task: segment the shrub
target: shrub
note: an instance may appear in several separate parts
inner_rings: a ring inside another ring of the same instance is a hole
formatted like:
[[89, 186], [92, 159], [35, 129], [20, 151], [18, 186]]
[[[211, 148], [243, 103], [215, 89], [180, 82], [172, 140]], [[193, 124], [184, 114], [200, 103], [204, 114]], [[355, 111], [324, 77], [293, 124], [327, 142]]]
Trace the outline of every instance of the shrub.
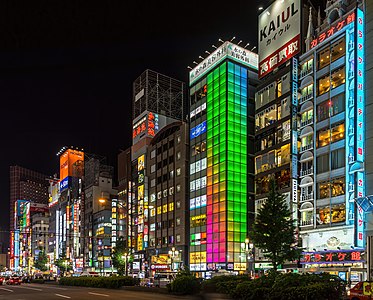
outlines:
[[192, 275], [189, 275], [185, 276], [177, 276], [171, 283], [169, 287], [167, 287], [171, 293], [179, 295], [190, 295], [199, 293], [200, 289], [200, 284], [197, 278], [196, 278]]
[[236, 287], [238, 283], [248, 281], [251, 279], [247, 276], [243, 275], [234, 276], [236, 275], [226, 275], [224, 276], [219, 276], [213, 277], [210, 279], [204, 280], [201, 285], [201, 290], [206, 293], [214, 292], [218, 291], [220, 293], [225, 293], [229, 294], [229, 290], [228, 292], [227, 289], [231, 290], [231, 288]]
[[30, 281], [31, 283], [44, 284], [44, 279], [31, 279]]
[[119, 288], [122, 286], [131, 286], [138, 285], [139, 281], [137, 278], [133, 278], [129, 276], [115, 276], [111, 277], [65, 277], [61, 278], [59, 282], [61, 285], [76, 286], [92, 287], [105, 288]]

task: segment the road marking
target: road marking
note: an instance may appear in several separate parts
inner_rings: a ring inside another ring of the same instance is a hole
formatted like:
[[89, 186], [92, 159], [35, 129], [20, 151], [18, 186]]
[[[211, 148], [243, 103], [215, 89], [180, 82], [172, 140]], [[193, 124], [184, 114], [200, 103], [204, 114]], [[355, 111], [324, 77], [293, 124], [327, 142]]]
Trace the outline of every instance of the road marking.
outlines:
[[64, 295], [58, 294], [54, 294], [57, 296], [65, 298], [71, 298], [71, 297]]
[[62, 290], [67, 290], [67, 288], [55, 287], [49, 287], [43, 286], [43, 288], [55, 289]]
[[28, 287], [22, 286], [18, 286], [18, 288], [25, 289], [33, 290], [38, 291], [44, 291], [41, 289]]
[[13, 290], [5, 288], [0, 288], [2, 290], [4, 290], [10, 292], [15, 292]]
[[100, 296], [109, 297], [109, 295], [105, 294], [95, 293], [93, 292], [89, 292], [89, 294]]

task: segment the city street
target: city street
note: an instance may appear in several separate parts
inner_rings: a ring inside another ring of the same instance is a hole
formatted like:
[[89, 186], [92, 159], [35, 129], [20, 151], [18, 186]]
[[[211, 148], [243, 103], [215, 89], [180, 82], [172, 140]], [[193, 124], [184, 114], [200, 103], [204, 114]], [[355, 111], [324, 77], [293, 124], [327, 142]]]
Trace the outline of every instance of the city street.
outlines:
[[47, 284], [24, 284], [19, 286], [7, 285], [0, 286], [0, 299], [13, 300], [53, 300], [72, 299], [83, 300], [87, 299], [91, 300], [108, 299], [124, 299], [128, 300], [135, 299], [149, 300], [164, 299], [180, 299], [180, 297], [160, 293], [142, 292], [110, 289], [100, 289], [81, 287], [70, 287]]

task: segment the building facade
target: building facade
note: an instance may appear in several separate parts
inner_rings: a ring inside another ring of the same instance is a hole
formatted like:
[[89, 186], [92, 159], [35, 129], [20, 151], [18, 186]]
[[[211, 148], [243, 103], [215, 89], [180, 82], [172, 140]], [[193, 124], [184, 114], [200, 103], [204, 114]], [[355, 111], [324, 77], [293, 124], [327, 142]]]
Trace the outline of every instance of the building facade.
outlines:
[[[300, 169], [299, 178], [300, 198], [299, 205], [300, 219], [299, 223], [302, 246], [306, 251], [303, 260], [304, 267], [315, 267], [319, 269], [332, 269], [342, 273], [353, 282], [364, 280], [367, 276], [364, 268], [366, 243], [365, 230], [365, 214], [363, 209], [366, 205], [365, 154], [366, 127], [365, 117], [366, 113], [365, 94], [365, 13], [362, 6], [356, 1], [335, 1], [327, 2], [324, 21], [311, 31], [306, 42], [307, 50], [300, 58], [299, 88], [300, 140], [301, 146], [299, 156]], [[322, 259], [329, 254], [331, 259]]]
[[246, 270], [246, 263], [241, 244], [245, 241], [248, 231], [248, 211], [253, 212], [253, 179], [254, 95], [257, 81], [258, 58], [256, 54], [230, 42], [225, 42], [189, 73], [190, 106], [189, 119], [190, 133], [189, 184], [190, 221], [190, 254], [189, 261], [191, 270], [197, 272], [203, 277], [211, 275], [212, 271], [223, 269], [239, 272]]

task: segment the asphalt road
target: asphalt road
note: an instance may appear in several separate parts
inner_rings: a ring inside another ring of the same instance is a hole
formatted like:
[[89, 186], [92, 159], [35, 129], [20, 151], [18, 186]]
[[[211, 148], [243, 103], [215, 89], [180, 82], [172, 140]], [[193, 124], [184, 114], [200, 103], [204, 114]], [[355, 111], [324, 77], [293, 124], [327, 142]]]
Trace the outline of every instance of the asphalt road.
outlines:
[[149, 300], [165, 299], [169, 300], [176, 299], [180, 300], [185, 299], [196, 299], [193, 297], [179, 297], [167, 294], [163, 294], [154, 292], [147, 292], [131, 291], [120, 289], [119, 290], [113, 289], [85, 288], [87, 287], [69, 287], [50, 284], [21, 284], [20, 286], [8, 285], [0, 285], [0, 299], [13, 300], [63, 300], [68, 299], [75, 300], [103, 300], [107, 299], [110, 300], [121, 299], [130, 300], [134, 299]]

